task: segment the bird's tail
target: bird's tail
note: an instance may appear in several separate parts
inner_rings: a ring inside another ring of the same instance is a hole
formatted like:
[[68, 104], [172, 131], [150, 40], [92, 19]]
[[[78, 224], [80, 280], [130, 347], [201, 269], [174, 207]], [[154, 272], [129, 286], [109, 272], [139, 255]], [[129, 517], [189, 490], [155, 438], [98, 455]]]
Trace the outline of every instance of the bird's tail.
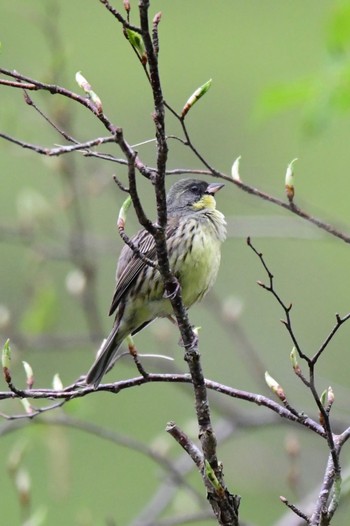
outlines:
[[85, 383], [88, 385], [93, 385], [97, 388], [103, 377], [114, 364], [118, 356], [118, 350], [124, 338], [120, 338], [118, 332], [118, 328], [116, 325], [102, 345], [99, 351], [96, 359], [86, 376]]

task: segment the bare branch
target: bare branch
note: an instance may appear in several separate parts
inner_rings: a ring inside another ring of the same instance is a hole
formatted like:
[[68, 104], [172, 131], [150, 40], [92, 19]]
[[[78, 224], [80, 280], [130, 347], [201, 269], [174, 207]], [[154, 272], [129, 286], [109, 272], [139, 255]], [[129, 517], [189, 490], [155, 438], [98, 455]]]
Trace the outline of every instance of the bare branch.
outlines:
[[45, 155], [50, 157], [54, 156], [58, 156], [76, 151], [80, 152], [88, 149], [92, 147], [97, 146], [108, 143], [115, 143], [115, 137], [110, 136], [93, 139], [82, 143], [77, 143], [73, 145], [62, 146], [58, 146], [55, 148], [44, 148], [38, 145], [33, 144], [25, 142], [0, 132], [0, 137], [8, 141], [18, 145], [25, 149], [29, 149], [39, 154]]
[[315, 365], [321, 355], [327, 347], [339, 329], [342, 325], [344, 323], [350, 319], [350, 313], [349, 313], [342, 318], [337, 314], [336, 317], [336, 324], [331, 331], [329, 335], [328, 335], [323, 343], [313, 357], [312, 356], [311, 362]]

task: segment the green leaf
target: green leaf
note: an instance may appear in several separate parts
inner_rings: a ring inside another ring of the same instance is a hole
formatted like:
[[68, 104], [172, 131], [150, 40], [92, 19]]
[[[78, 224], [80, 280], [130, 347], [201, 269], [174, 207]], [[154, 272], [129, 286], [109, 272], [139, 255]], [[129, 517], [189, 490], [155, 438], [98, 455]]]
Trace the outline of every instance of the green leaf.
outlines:
[[316, 90], [314, 81], [310, 79], [302, 79], [302, 80], [289, 84], [284, 84], [268, 88], [263, 92], [258, 101], [257, 110], [258, 116], [264, 118], [280, 111], [290, 109], [301, 104], [309, 102], [313, 99]]
[[140, 34], [134, 31], [127, 28], [126, 30], [125, 28], [125, 33], [127, 38], [131, 44], [138, 52], [141, 57], [145, 57], [146, 55], [144, 43], [142, 38]]
[[334, 10], [327, 28], [327, 45], [330, 52], [337, 53], [344, 53], [350, 46], [350, 6], [348, 2], [344, 2]]

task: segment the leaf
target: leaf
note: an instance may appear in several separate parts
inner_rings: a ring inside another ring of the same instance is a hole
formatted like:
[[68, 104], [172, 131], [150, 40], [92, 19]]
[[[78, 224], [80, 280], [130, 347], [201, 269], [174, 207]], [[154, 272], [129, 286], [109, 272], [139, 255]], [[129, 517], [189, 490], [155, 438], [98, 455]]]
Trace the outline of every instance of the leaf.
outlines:
[[343, 4], [337, 7], [333, 12], [327, 28], [327, 46], [330, 52], [335, 53], [344, 53], [350, 46], [350, 6], [348, 2], [343, 2]]
[[310, 79], [303, 79], [290, 84], [284, 84], [268, 88], [263, 92], [258, 101], [257, 112], [262, 118], [269, 116], [274, 113], [291, 108], [310, 101], [313, 99], [316, 90], [314, 81]]

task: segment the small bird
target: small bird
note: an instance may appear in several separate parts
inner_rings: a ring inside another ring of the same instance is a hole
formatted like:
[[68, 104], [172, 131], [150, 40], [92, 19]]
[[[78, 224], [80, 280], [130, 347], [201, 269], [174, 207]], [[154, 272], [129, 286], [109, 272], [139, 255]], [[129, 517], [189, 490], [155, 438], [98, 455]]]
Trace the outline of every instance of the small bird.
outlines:
[[[181, 286], [182, 298], [186, 309], [201, 300], [212, 286], [218, 273], [221, 255], [220, 248], [226, 237], [226, 222], [223, 214], [216, 209], [215, 193], [225, 185], [218, 183], [210, 183], [194, 179], [184, 179], [173, 184], [167, 196], [167, 216], [166, 239], [170, 268]], [[97, 387], [105, 373], [112, 367], [120, 354], [119, 348], [125, 338], [138, 332], [158, 317], [170, 317], [173, 313], [170, 300], [166, 297], [162, 278], [158, 270], [144, 262], [128, 245], [124, 245], [119, 258], [116, 273], [116, 286], [109, 313], [111, 316], [115, 311], [115, 319], [113, 327], [108, 337], [103, 343], [95, 361], [86, 376], [85, 383]], [[156, 248], [153, 236], [143, 228], [131, 240], [141, 253], [153, 261], [157, 262]]]

